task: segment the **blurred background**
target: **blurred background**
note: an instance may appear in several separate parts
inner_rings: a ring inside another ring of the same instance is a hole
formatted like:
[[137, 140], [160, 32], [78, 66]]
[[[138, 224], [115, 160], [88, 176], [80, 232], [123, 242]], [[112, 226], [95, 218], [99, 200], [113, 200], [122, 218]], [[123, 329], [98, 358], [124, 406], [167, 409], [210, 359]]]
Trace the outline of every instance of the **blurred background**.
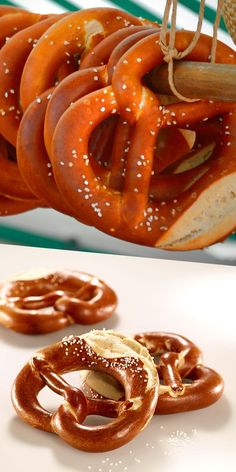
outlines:
[[[0, 242], [50, 248], [79, 250], [91, 252], [97, 252], [143, 256], [149, 257], [224, 264], [235, 265], [236, 261], [236, 237], [233, 235], [224, 242], [215, 245], [202, 251], [180, 252], [171, 252], [148, 248], [117, 240], [94, 229], [81, 224], [76, 221], [53, 210], [40, 209], [18, 215], [2, 218], [0, 222]], [[64, 0], [8, 0], [4, 1], [0, 0], [0, 4], [19, 6], [28, 10], [43, 13], [62, 13], [66, 11], [74, 11], [82, 8], [103, 7], [107, 6], [124, 9], [137, 16], [141, 16], [151, 20], [161, 22], [165, 5], [165, 0], [108, 0], [74, 0], [70, 1]], [[178, 19], [177, 27], [195, 30], [197, 22], [199, 7], [199, 0], [179, 0]], [[217, 0], [206, 0], [205, 17], [202, 29], [204, 33], [211, 34], [217, 6]], [[218, 37], [231, 47], [235, 48], [222, 19], [220, 26]]]

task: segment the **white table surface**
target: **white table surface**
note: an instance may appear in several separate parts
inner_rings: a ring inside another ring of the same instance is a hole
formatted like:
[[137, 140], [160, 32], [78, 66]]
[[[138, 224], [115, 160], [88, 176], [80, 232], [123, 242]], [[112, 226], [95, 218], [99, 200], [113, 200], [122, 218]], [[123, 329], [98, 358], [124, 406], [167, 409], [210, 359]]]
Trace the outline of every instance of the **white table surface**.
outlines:
[[[18, 372], [31, 356], [41, 347], [60, 340], [64, 335], [77, 334], [87, 331], [86, 327], [76, 325], [67, 329], [47, 335], [35, 336], [25, 336], [0, 327], [0, 398], [1, 414], [0, 419], [1, 470], [5, 472], [14, 470], [18, 472], [71, 471], [112, 472], [131, 471], [164, 472], [178, 472], [190, 467], [191, 472], [210, 470], [233, 470], [236, 459], [236, 379], [235, 372], [236, 350], [236, 315], [235, 310], [236, 268], [193, 263], [140, 258], [37, 249], [2, 245], [0, 249], [0, 279], [16, 273], [39, 268], [72, 268], [95, 274], [107, 281], [116, 291], [119, 297], [119, 305], [116, 313], [110, 320], [95, 326], [110, 328], [129, 334], [145, 330], [155, 330], [170, 331], [185, 335], [197, 344], [204, 352], [205, 364], [219, 371], [225, 379], [225, 392], [220, 401], [207, 409], [182, 414], [154, 417], [147, 428], [131, 442], [119, 449], [108, 453], [94, 454], [81, 452], [70, 447], [55, 435], [35, 430], [16, 417], [10, 399], [11, 386]], [[52, 395], [45, 390], [43, 399], [48, 402], [52, 402]]]

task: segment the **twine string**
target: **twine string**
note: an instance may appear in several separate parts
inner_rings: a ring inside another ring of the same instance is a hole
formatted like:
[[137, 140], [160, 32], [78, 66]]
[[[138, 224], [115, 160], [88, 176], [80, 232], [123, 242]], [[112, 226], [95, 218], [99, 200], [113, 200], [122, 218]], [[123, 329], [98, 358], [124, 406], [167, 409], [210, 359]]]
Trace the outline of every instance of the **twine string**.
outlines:
[[[176, 32], [176, 24], [178, 0], [166, 0], [166, 3], [160, 37], [160, 44], [164, 57], [164, 61], [168, 63], [168, 79], [171, 91], [179, 100], [187, 102], [194, 102], [199, 99], [193, 99], [186, 97], [179, 93], [175, 86], [174, 79], [174, 60], [180, 60], [185, 57], [195, 48], [200, 36], [204, 17], [205, 5], [205, 0], [200, 0], [199, 14], [197, 27], [192, 40], [184, 51], [178, 51], [175, 46]], [[210, 57], [211, 63], [215, 62], [217, 42], [217, 34], [222, 12], [224, 0], [218, 0], [217, 11], [213, 29], [213, 35], [211, 53]], [[171, 27], [169, 33], [169, 41], [167, 44], [168, 21], [170, 16]]]

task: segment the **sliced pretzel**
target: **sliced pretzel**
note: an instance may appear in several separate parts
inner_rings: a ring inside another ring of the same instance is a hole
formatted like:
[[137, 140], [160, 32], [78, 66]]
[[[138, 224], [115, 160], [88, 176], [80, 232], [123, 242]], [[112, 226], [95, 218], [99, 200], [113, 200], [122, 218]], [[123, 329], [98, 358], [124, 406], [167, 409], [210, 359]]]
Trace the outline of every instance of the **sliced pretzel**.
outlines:
[[58, 330], [75, 323], [86, 324], [96, 323], [106, 319], [111, 316], [115, 309], [117, 304], [117, 298], [115, 292], [101, 280], [91, 275], [75, 271], [65, 271], [46, 273], [40, 277], [32, 275], [19, 277], [15, 279], [2, 282], [0, 288], [0, 323], [6, 327], [25, 334], [37, 334], [46, 333]]
[[[216, 402], [222, 395], [224, 386], [222, 377], [218, 373], [211, 369], [202, 365], [202, 354], [198, 347], [186, 338], [177, 334], [158, 332], [142, 333], [135, 336], [135, 340], [139, 342], [148, 349], [149, 353], [153, 356], [157, 370], [160, 379], [158, 403], [154, 414], [167, 414], [184, 412], [204, 408]], [[88, 372], [83, 375], [85, 382], [85, 386], [89, 386], [92, 389], [90, 395], [96, 397], [98, 393], [101, 402], [103, 398], [118, 401], [123, 398], [124, 393], [120, 385], [106, 374], [95, 372]]]
[[[60, 343], [52, 345], [39, 351], [25, 366], [18, 375], [14, 384], [12, 395], [13, 405], [20, 418], [34, 427], [57, 434], [65, 441], [75, 448], [93, 452], [101, 452], [118, 448], [134, 438], [148, 423], [152, 417], [156, 406], [158, 395], [158, 381], [155, 366], [147, 350], [135, 341], [115, 332], [102, 330], [104, 331], [94, 331], [81, 336], [69, 336]], [[88, 427], [82, 423], [89, 414], [103, 415], [104, 403], [86, 398], [82, 391], [70, 385], [63, 379], [62, 375], [67, 372], [84, 370], [84, 368], [104, 372], [112, 376], [125, 388], [125, 398], [118, 406], [116, 402], [106, 402], [106, 412], [110, 409], [110, 415], [116, 418], [109, 424], [93, 427]], [[56, 393], [64, 397], [64, 403], [52, 414], [42, 407], [37, 398], [38, 394], [46, 385]]]

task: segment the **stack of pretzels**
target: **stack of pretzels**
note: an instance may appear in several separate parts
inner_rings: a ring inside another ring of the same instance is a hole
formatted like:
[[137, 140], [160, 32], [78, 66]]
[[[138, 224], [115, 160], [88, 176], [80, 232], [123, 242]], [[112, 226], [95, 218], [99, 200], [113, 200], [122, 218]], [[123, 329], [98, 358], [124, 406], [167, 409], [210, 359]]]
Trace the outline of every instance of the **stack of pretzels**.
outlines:
[[[140, 244], [174, 250], [187, 250], [201, 248], [224, 238], [236, 228], [236, 103], [201, 100], [191, 103], [177, 101], [169, 96], [160, 96], [152, 89], [148, 74], [164, 61], [160, 40], [160, 26], [113, 8], [100, 8], [84, 10], [70, 14], [45, 16], [26, 12], [15, 8], [0, 6], [0, 158], [2, 171], [0, 178], [0, 212], [2, 216], [18, 213], [38, 207], [51, 207], [80, 221], [118, 238]], [[202, 34], [196, 46], [185, 60], [208, 62], [211, 49], [211, 38]], [[231, 49], [218, 41], [215, 62], [236, 64], [236, 53]], [[189, 31], [179, 31], [176, 35], [176, 49], [183, 51], [191, 41], [194, 33]]]

